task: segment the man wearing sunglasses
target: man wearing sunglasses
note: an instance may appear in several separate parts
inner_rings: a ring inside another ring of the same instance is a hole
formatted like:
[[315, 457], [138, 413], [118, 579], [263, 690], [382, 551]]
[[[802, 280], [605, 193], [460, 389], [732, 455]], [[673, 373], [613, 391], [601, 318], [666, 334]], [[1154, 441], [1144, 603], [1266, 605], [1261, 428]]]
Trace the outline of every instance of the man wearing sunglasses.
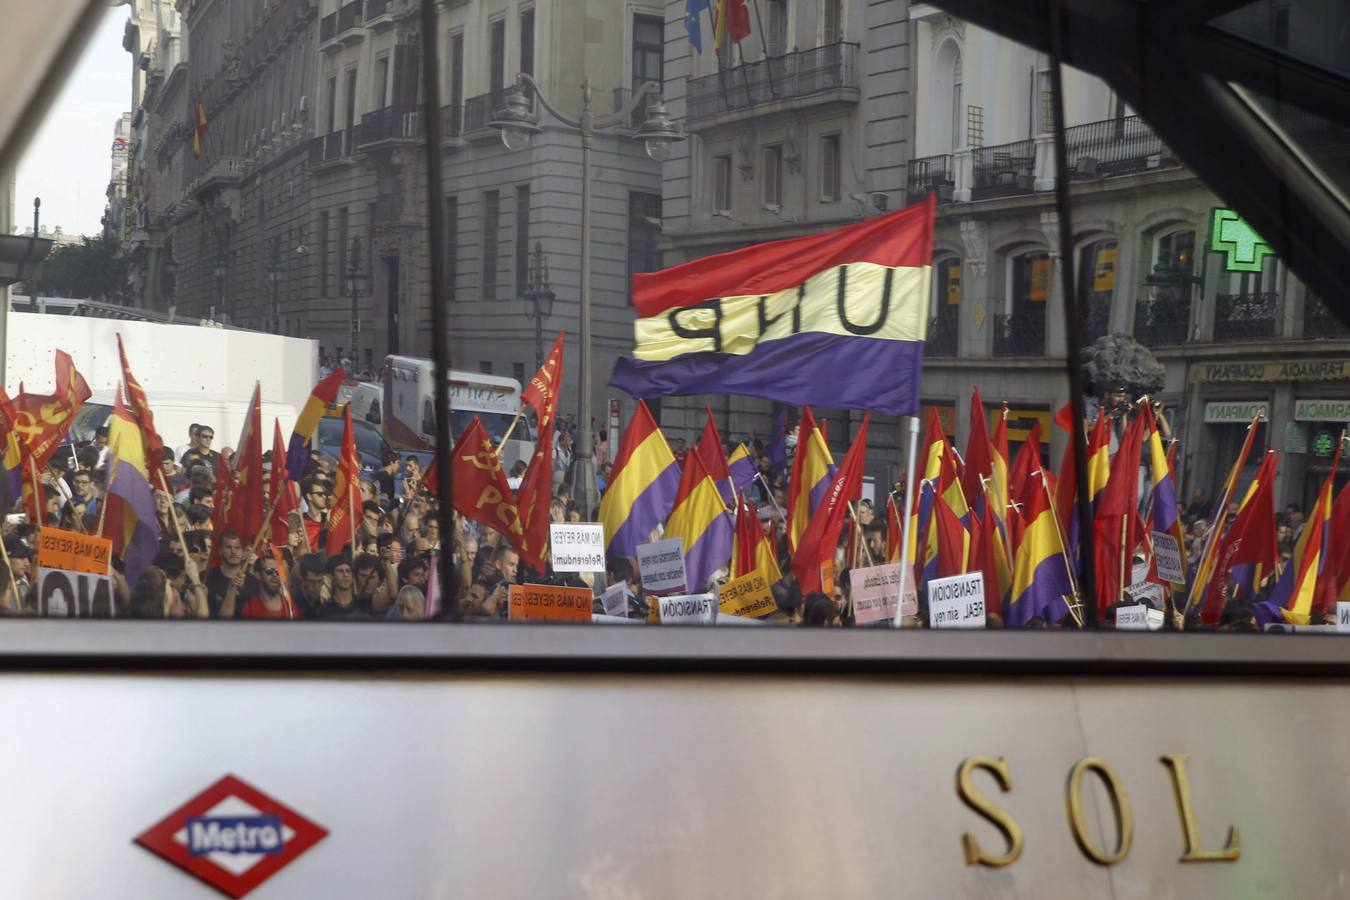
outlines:
[[253, 619], [272, 619], [285, 620], [298, 618], [298, 612], [287, 597], [278, 566], [274, 559], [269, 556], [256, 560], [254, 570], [258, 580], [259, 591], [247, 599], [240, 610], [240, 618]]
[[211, 472], [215, 472], [218, 465], [220, 454], [211, 447], [215, 436], [213, 427], [206, 425], [200, 425], [193, 439], [193, 444], [183, 455], [181, 461], [184, 469], [190, 470], [195, 463], [199, 462], [206, 465]]
[[301, 482], [301, 498], [305, 507], [304, 520], [310, 548], [323, 548], [326, 543], [326, 524], [330, 499], [330, 492], [326, 482], [318, 478], [310, 477]]

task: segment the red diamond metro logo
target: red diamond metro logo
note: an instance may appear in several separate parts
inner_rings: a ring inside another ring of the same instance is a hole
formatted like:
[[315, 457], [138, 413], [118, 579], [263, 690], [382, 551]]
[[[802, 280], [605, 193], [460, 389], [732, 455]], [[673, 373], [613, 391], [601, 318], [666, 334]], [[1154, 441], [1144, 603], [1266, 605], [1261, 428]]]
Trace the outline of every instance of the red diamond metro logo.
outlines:
[[242, 898], [327, 835], [327, 830], [234, 776], [228, 774], [135, 838], [135, 842], [232, 898]]

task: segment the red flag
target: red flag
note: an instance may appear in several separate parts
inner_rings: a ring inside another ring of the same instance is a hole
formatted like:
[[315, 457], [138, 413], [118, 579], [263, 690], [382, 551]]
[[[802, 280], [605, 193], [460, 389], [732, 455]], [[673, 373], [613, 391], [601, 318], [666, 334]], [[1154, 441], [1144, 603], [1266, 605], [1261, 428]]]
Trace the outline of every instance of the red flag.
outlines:
[[91, 393], [87, 383], [75, 368], [71, 356], [58, 349], [55, 353], [55, 392], [50, 395], [34, 395], [22, 393], [15, 399], [14, 429], [18, 433], [23, 465], [22, 491], [30, 521], [41, 521], [39, 508], [42, 498], [33, 494], [34, 473], [44, 468], [68, 431], [75, 414]]
[[117, 333], [117, 341], [123, 379], [123, 388], [129, 409], [140, 429], [145, 450], [147, 475], [152, 479], [152, 483], [163, 488], [163, 446], [155, 427], [153, 417], [145, 392], [131, 372], [120, 333]]
[[820, 568], [823, 563], [833, 560], [839, 537], [840, 529], [850, 501], [856, 500], [861, 492], [862, 478], [870, 416], [870, 411], [864, 417], [859, 430], [844, 460], [836, 472], [822, 501], [810, 520], [793, 557], [792, 566], [803, 593], [822, 590]]
[[451, 457], [454, 495], [452, 505], [455, 510], [465, 517], [479, 522], [501, 533], [513, 547], [519, 547], [524, 534], [514, 499], [495, 448], [476, 415], [454, 446]]
[[942, 496], [938, 495], [935, 499], [935, 513], [933, 527], [936, 528], [938, 551], [938, 577], [943, 578], [963, 574], [968, 571], [969, 534], [959, 518]]
[[530, 397], [538, 397], [538, 406], [533, 399], [522, 398], [535, 409], [539, 424], [535, 450], [517, 491], [515, 500], [522, 530], [518, 550], [522, 561], [539, 573], [545, 573], [548, 567], [545, 558], [548, 547], [553, 468], [552, 449], [555, 426], [557, 397], [563, 376], [564, 333], [560, 333], [552, 352], [530, 382]]
[[749, 503], [742, 492], [738, 494], [738, 505], [734, 532], [731, 565], [731, 574], [733, 578], [741, 577], [759, 569], [764, 572], [766, 579], [772, 583], [782, 577], [776, 561], [776, 549], [764, 546], [767, 540], [759, 520], [756, 509]]
[[236, 463], [234, 467], [234, 486], [229, 497], [224, 518], [226, 529], [236, 531], [245, 547], [251, 546], [264, 526], [264, 502], [262, 454], [260, 384], [256, 384], [236, 453]]
[[970, 416], [970, 427], [961, 481], [964, 494], [969, 506], [975, 507], [978, 496], [984, 492], [982, 478], [986, 479], [991, 477], [993, 468], [992, 453], [992, 446], [987, 427], [987, 417], [979, 389], [976, 387], [972, 394]]
[[1219, 620], [1226, 602], [1232, 566], [1247, 563], [1261, 565], [1265, 577], [1274, 573], [1278, 556], [1274, 508], [1273, 484], [1278, 466], [1278, 453], [1268, 451], [1254, 480], [1255, 491], [1240, 510], [1234, 522], [1221, 537], [1216, 556], [1216, 566], [1206, 591], [1201, 609], [1202, 619], [1209, 624], [1216, 624]]
[[233, 476], [227, 459], [222, 453], [218, 458], [215, 489], [213, 496], [213, 538], [211, 545], [210, 568], [220, 565], [220, 549], [221, 537], [226, 528], [226, 513], [233, 487]]
[[273, 511], [269, 543], [275, 546], [286, 546], [289, 533], [288, 515], [299, 508], [298, 486], [287, 478], [286, 447], [280, 426], [279, 420], [274, 420], [274, 441], [271, 466], [269, 500], [273, 506]]
[[1009, 475], [1010, 491], [1009, 495], [1012, 502], [1026, 505], [1030, 489], [1041, 490], [1041, 487], [1030, 474], [1041, 469], [1041, 460], [1039, 455], [1040, 443], [1040, 428], [1039, 421], [1035, 421], [1030, 430], [1015, 459]]
[[556, 409], [557, 397], [562, 378], [565, 341], [565, 332], [560, 332], [551, 351], [541, 366], [522, 392], [521, 401], [533, 409], [537, 418], [540, 431], [545, 427], [552, 428]]
[[1072, 407], [1072, 403], [1066, 403], [1063, 407], [1058, 410], [1053, 420], [1055, 425], [1072, 434], [1074, 420]]
[[721, 438], [709, 407], [705, 406], [707, 417], [705, 427], [695, 448], [709, 474], [717, 485], [725, 500], [729, 495], [729, 486], [731, 476]]
[[326, 551], [328, 556], [336, 556], [353, 540], [356, 511], [362, 507], [360, 492], [360, 478], [361, 466], [355, 443], [350, 404], [344, 407], [344, 428], [338, 464], [337, 475], [328, 518], [328, 541]]
[[1004, 579], [1000, 577], [997, 544], [1000, 540], [993, 508], [987, 505], [982, 514], [973, 511], [969, 568], [983, 572], [986, 609], [1005, 616], [1001, 586]]
[[1138, 540], [1139, 535], [1133, 533], [1138, 517], [1138, 494], [1140, 462], [1146, 419], [1140, 414], [1127, 427], [1116, 455], [1112, 462], [1110, 478], [1099, 499], [1095, 517], [1095, 566], [1097, 604], [1101, 611], [1119, 599], [1123, 589], [1121, 567], [1130, 565], [1130, 553]]
[[1333, 506], [1329, 526], [1330, 530], [1325, 575], [1332, 581], [1336, 594], [1334, 600], [1350, 601], [1350, 483], [1341, 490]]

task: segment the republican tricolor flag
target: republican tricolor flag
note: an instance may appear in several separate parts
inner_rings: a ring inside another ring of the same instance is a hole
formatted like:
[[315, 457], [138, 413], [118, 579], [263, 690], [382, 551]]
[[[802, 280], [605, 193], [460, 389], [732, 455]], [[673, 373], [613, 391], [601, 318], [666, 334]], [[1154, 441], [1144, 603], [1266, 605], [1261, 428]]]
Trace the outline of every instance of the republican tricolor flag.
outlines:
[[914, 415], [919, 407], [919, 379], [928, 314], [935, 199], [931, 196], [922, 203], [823, 234], [772, 242], [699, 259], [666, 270], [634, 276], [635, 350], [617, 362], [610, 384], [638, 397], [703, 394], [744, 394], [797, 405], [874, 410], [895, 415]]

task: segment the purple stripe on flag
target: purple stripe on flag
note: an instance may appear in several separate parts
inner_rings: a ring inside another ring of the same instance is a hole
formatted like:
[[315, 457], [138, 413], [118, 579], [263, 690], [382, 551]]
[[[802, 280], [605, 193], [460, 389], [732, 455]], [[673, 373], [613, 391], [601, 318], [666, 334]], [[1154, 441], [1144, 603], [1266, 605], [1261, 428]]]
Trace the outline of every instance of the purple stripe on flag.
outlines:
[[135, 467], [124, 462], [118, 465], [108, 488], [109, 494], [121, 498], [124, 503], [124, 516], [133, 515], [136, 519], [134, 530], [123, 551], [126, 579], [133, 584], [141, 571], [153, 561], [159, 547], [157, 520], [153, 490], [148, 482]]
[[746, 355], [705, 352], [688, 354], [666, 361], [640, 361], [627, 356], [618, 359], [609, 383], [635, 397], [649, 398], [672, 395], [733, 394], [754, 396], [786, 403], [834, 408], [868, 409], [898, 415], [916, 415], [919, 410], [919, 384], [924, 342], [887, 340], [807, 331], [787, 338], [765, 342]]
[[681, 471], [678, 462], [672, 462], [644, 489], [634, 502], [627, 517], [616, 533], [610, 536], [606, 553], [611, 556], [636, 556], [636, 546], [648, 541], [650, 535], [670, 514], [681, 480]]
[[754, 459], [747, 455], [731, 463], [729, 467], [732, 481], [733, 491], [737, 493], [743, 491], [752, 483], [757, 470]]
[[728, 564], [731, 553], [733, 523], [728, 513], [722, 513], [713, 520], [686, 554], [686, 590], [691, 593], [697, 593], [704, 590], [710, 577], [719, 568]]
[[1048, 625], [1057, 622], [1069, 611], [1063, 597], [1071, 592], [1064, 560], [1057, 552], [1044, 558], [1036, 566], [1032, 582], [1025, 591], [1008, 605], [1006, 627], [1023, 628], [1032, 617], [1041, 617]]
[[1170, 533], [1178, 518], [1176, 496], [1170, 473], [1154, 486], [1153, 511], [1153, 530]]
[[836, 468], [832, 463], [828, 468], [828, 474], [809, 490], [808, 501], [809, 514], [813, 515], [828, 493], [833, 482]]

